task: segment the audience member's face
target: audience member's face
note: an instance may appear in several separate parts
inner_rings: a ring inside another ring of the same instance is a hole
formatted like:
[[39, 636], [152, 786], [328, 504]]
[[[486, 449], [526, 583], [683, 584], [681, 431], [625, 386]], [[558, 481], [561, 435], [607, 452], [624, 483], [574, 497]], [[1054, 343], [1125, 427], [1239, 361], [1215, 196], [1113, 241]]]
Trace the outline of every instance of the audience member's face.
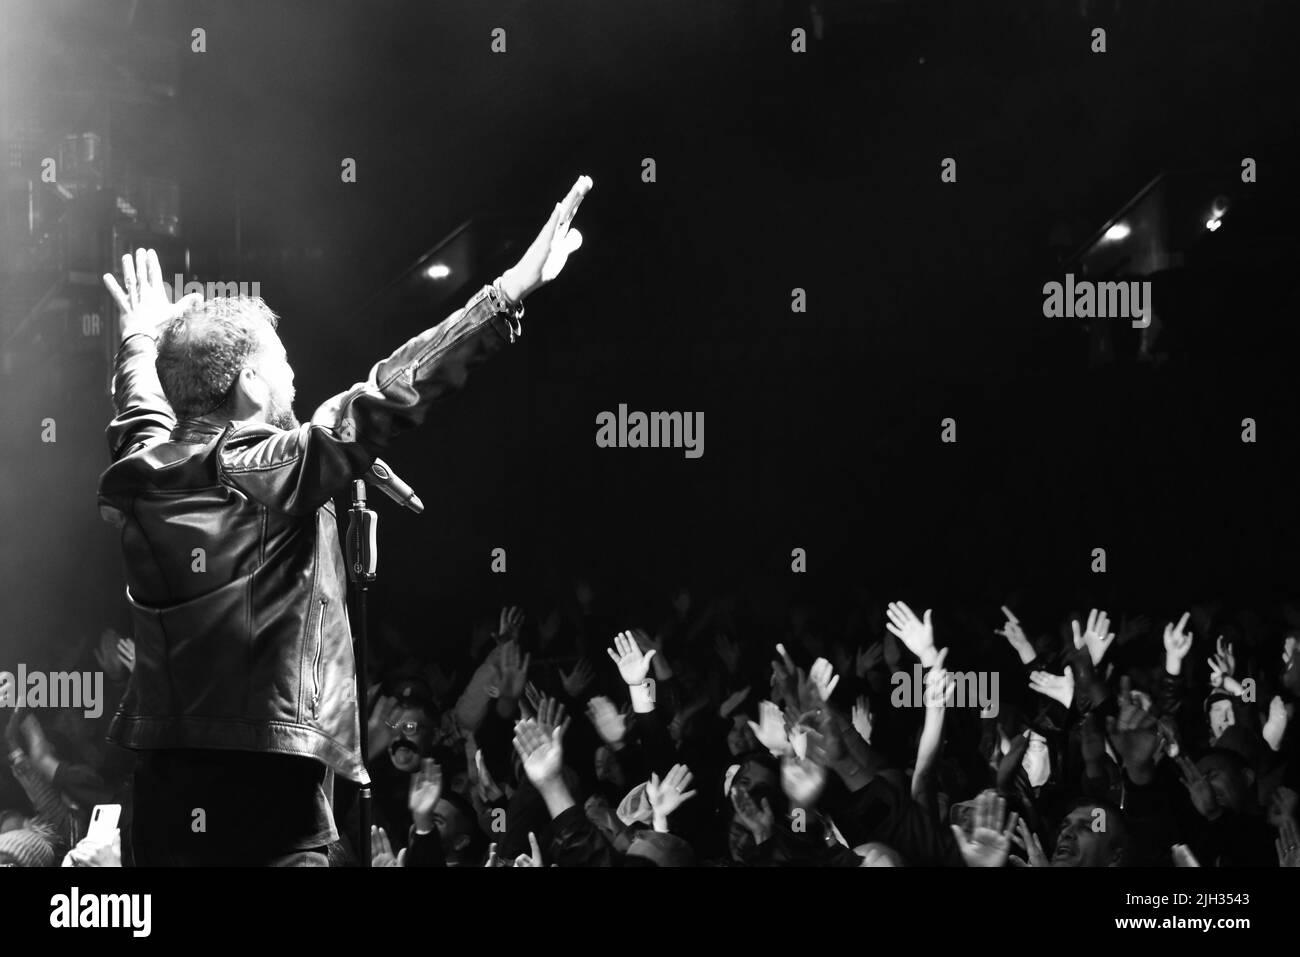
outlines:
[[472, 792], [472, 784], [469, 774], [467, 770], [460, 770], [451, 776], [448, 786], [452, 792], [459, 794], [464, 797], [469, 798]]
[[728, 733], [727, 742], [729, 751], [732, 756], [737, 756], [755, 750], [759, 745], [749, 725], [746, 716], [742, 714], [733, 716], [733, 724]]
[[1075, 808], [1064, 820], [1057, 837], [1056, 847], [1050, 862], [1052, 867], [1105, 867], [1113, 864], [1112, 833], [1106, 828], [1105, 811], [1092, 805], [1085, 804]]
[[1232, 761], [1223, 754], [1206, 754], [1196, 765], [1206, 779], [1220, 807], [1234, 811], [1241, 811], [1246, 802], [1249, 785], [1244, 775]]
[[[751, 793], [754, 786], [766, 785], [774, 789], [777, 784], [777, 777], [770, 769], [759, 763], [751, 760], [740, 765], [731, 783], [732, 788], [741, 788]], [[754, 838], [743, 824], [739, 822], [733, 813], [728, 832], [728, 844], [732, 859], [738, 862], [743, 860], [744, 853], [754, 845]]]
[[689, 612], [691, 607], [692, 599], [690, 592], [685, 588], [681, 588], [674, 594], [673, 601], [673, 608], [679, 617], [685, 618]]
[[1235, 724], [1235, 714], [1232, 702], [1226, 699], [1214, 701], [1210, 706], [1209, 713], [1209, 720], [1212, 738], [1217, 739], [1229, 728]]
[[472, 828], [476, 827], [477, 823], [468, 819], [457, 806], [441, 798], [434, 807], [433, 822], [439, 833], [445, 854], [449, 858], [456, 855], [471, 843]]
[[756, 761], [751, 760], [741, 765], [732, 783], [733, 787], [740, 787], [751, 791], [756, 786], [766, 785], [775, 788], [778, 784], [777, 776], [772, 770]]
[[613, 784], [621, 789], [626, 783], [621, 764], [616, 760], [612, 751], [608, 746], [602, 745], [595, 751], [595, 768], [597, 780]]
[[389, 748], [389, 752], [394, 765], [399, 770], [405, 772], [413, 772], [419, 768], [421, 759], [427, 751], [431, 741], [432, 729], [429, 717], [423, 708], [416, 707], [401, 709], [396, 719], [397, 728], [394, 739]]
[[[733, 809], [728, 829], [728, 850], [733, 861], [743, 862], [746, 856], [755, 846], [755, 839], [749, 830], [736, 816]], [[729, 795], [727, 799], [731, 804], [731, 799]]]
[[579, 605], [584, 609], [589, 607], [594, 602], [594, 590], [589, 582], [585, 580], [580, 580], [575, 583], [575, 597]]

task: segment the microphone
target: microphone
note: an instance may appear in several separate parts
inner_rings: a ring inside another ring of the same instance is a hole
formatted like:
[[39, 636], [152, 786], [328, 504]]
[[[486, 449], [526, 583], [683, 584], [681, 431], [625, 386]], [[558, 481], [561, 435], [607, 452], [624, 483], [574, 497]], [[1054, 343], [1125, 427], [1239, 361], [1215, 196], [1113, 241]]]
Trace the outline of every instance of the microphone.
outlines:
[[376, 458], [371, 467], [363, 476], [364, 481], [385, 494], [400, 505], [405, 506], [417, 514], [423, 513], [424, 507], [422, 502], [411, 487], [400, 478], [380, 459]]

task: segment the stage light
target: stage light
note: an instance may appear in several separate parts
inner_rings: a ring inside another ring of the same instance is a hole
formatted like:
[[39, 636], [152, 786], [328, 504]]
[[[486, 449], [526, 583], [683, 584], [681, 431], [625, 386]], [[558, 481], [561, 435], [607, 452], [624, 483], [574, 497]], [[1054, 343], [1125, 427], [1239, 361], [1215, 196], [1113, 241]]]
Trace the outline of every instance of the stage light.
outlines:
[[435, 263], [426, 268], [424, 275], [428, 278], [434, 280], [439, 280], [447, 278], [451, 274], [451, 270], [445, 263]]
[[1218, 218], [1212, 218], [1206, 222], [1206, 228], [1212, 232], [1217, 231], [1222, 224], [1222, 220]]
[[1108, 241], [1115, 242], [1121, 241], [1129, 236], [1131, 232], [1130, 226], [1126, 223], [1121, 222], [1113, 225], [1106, 230], [1103, 238]]

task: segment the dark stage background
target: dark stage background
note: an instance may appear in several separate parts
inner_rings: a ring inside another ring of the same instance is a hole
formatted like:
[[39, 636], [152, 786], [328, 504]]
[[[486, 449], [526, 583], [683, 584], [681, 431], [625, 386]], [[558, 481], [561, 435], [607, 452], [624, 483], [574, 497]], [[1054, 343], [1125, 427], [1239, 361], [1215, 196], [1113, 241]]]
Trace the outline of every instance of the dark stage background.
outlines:
[[[564, 592], [572, 574], [594, 574], [599, 592], [661, 603], [677, 582], [750, 595], [757, 616], [782, 616], [788, 596], [834, 596], [855, 585], [923, 607], [969, 598], [995, 608], [1022, 586], [1049, 608], [1096, 598], [1173, 609], [1208, 596], [1251, 601], [1289, 596], [1297, 567], [1295, 496], [1296, 18], [1293, 3], [826, 3], [823, 34], [803, 57], [790, 54], [790, 29], [810, 23], [807, 5], [772, 2], [158, 2], [4, 2], [6, 130], [27, 131], [38, 157], [92, 122], [131, 173], [174, 181], [180, 217], [168, 249], [190, 248], [192, 270], [209, 279], [259, 281], [295, 365], [301, 418], [420, 328], [410, 311], [376, 309], [377, 295], [459, 224], [499, 215], [525, 244], [580, 172], [596, 182], [576, 221], [586, 241], [555, 283], [529, 300], [524, 337], [387, 456], [429, 507], [418, 519], [381, 501], [381, 583], [374, 604], [417, 643], [461, 640], [477, 615]], [[115, 532], [97, 517], [94, 487], [106, 460], [106, 351], [71, 348], [13, 292], [63, 239], [24, 234], [13, 166], [8, 171], [0, 456], [4, 647], [32, 665], [126, 620]], [[1042, 287], [1114, 212], [1160, 172], [1191, 171], [1238, 184], [1226, 226], [1185, 248], [1185, 265], [1156, 285], [1164, 330], [1153, 359], [1139, 363], [1125, 331], [1109, 354], [1075, 320], [1043, 318]], [[705, 454], [595, 447], [595, 415], [618, 408], [704, 411]], [[465, 301], [469, 288], [443, 304], [429, 291], [429, 324]], [[1109, 53], [1089, 52], [1091, 27], [1108, 28]], [[1244, 156], [1258, 159], [1259, 183], [1238, 183]], [[508, 574], [490, 574], [489, 552], [508, 549]], [[508, 53], [490, 54], [490, 30], [507, 28]], [[808, 549], [808, 573], [790, 573], [790, 550]], [[340, 183], [341, 158], [357, 159], [357, 183]], [[808, 313], [791, 313], [791, 288], [807, 289]], [[940, 443], [942, 418], [957, 419], [957, 444]], [[1107, 574], [1089, 572], [1094, 547], [1107, 549]], [[958, 183], [940, 183], [940, 161], [959, 163]], [[189, 52], [192, 28], [206, 29], [207, 53]], [[1258, 421], [1258, 443], [1241, 442], [1241, 419]], [[57, 443], [39, 441], [44, 417], [57, 419]], [[656, 159], [658, 182], [641, 182], [642, 158]]]

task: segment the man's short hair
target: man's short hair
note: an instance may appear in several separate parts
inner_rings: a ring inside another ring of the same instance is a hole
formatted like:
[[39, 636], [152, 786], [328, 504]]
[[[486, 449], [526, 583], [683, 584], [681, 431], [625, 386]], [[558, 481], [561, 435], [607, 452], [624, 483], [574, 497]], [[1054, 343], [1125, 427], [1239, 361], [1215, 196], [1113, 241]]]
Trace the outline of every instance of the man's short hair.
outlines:
[[447, 788], [440, 795], [440, 800], [444, 800], [458, 811], [463, 820], [464, 829], [463, 833], [469, 839], [465, 847], [458, 853], [463, 860], [481, 862], [486, 856], [489, 841], [479, 824], [478, 815], [472, 803], [461, 795]]
[[241, 370], [264, 345], [267, 328], [275, 330], [279, 317], [258, 297], [237, 296], [208, 299], [165, 324], [158, 341], [156, 367], [164, 392], [178, 419], [194, 418], [228, 408], [233, 395], [233, 388]]
[[1080, 795], [1070, 803], [1066, 812], [1067, 816], [1082, 807], [1102, 810], [1104, 812], [1105, 832], [1109, 837], [1112, 854], [1118, 851], [1123, 853], [1122, 862], [1126, 862], [1130, 850], [1131, 834], [1127, 819], [1122, 809], [1112, 802], [1103, 798], [1094, 798]]

